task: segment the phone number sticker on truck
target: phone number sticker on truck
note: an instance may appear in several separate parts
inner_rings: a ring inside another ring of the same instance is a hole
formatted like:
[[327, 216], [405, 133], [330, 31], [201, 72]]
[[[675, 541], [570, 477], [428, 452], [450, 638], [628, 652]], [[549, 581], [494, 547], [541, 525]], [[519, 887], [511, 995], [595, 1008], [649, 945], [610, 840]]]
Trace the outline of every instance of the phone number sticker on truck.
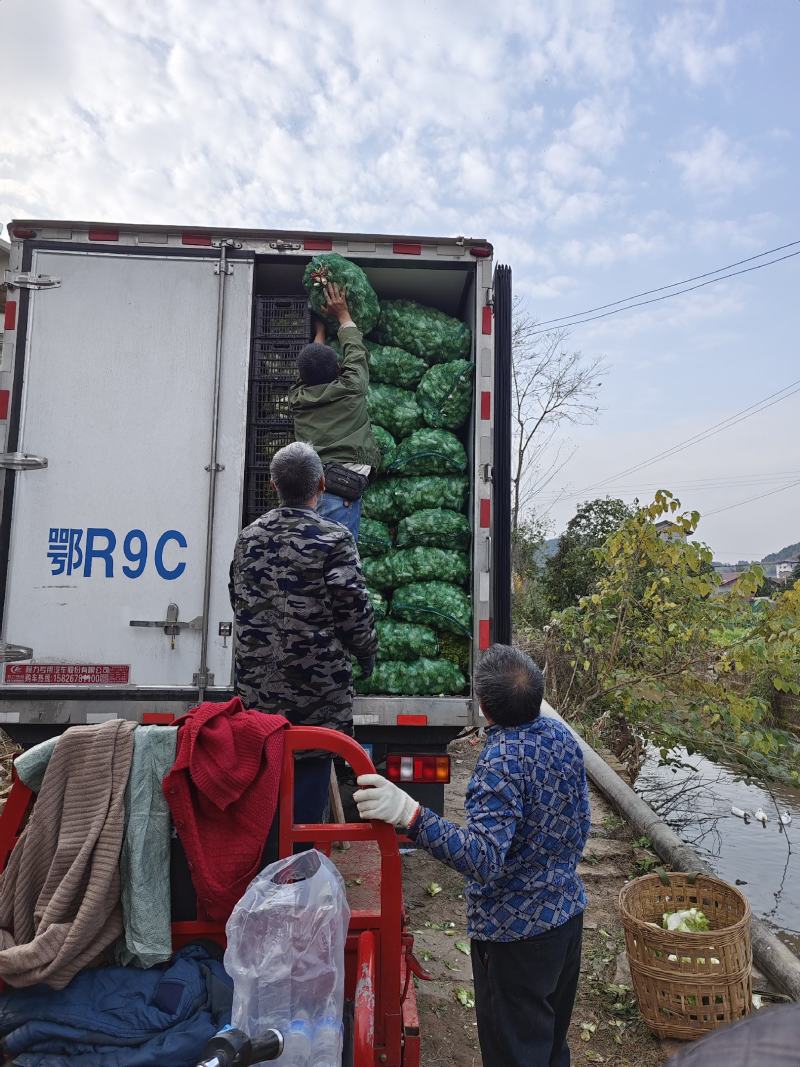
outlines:
[[145, 572], [149, 563], [160, 578], [169, 581], [179, 578], [186, 570], [186, 563], [178, 554], [189, 546], [185, 534], [173, 529], [167, 530], [155, 539], [151, 554], [147, 533], [139, 529], [133, 529], [119, 537], [111, 529], [99, 527], [79, 528], [49, 527], [47, 556], [53, 577], [79, 575], [85, 578], [96, 576], [112, 578], [121, 574], [128, 579], [139, 579]]
[[110, 664], [7, 664], [5, 670], [5, 683], [10, 684], [90, 685], [129, 684], [130, 665]]

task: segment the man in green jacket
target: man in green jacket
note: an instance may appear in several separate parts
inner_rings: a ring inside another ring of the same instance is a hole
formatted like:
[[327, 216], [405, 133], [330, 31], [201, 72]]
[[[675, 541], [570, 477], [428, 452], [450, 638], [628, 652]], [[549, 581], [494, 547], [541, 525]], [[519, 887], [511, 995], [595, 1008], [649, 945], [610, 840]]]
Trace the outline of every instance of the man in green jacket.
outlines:
[[326, 286], [324, 315], [339, 321], [338, 337], [343, 353], [340, 363], [334, 350], [325, 343], [325, 325], [319, 322], [314, 342], [304, 347], [298, 357], [299, 384], [290, 393], [290, 403], [295, 422], [295, 438], [312, 445], [323, 462], [327, 487], [316, 508], [319, 514], [346, 527], [357, 542], [360, 522], [361, 495], [366, 487], [371, 470], [379, 465], [379, 450], [371, 427], [367, 405], [369, 378], [368, 355], [360, 332], [352, 320], [346, 301], [346, 293], [335, 284]]

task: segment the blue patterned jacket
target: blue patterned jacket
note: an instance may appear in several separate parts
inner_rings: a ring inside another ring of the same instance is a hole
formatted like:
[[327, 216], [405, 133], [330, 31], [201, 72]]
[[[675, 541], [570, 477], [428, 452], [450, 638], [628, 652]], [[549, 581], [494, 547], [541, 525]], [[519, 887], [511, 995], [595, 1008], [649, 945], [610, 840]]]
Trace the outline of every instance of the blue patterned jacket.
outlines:
[[468, 933], [477, 940], [512, 941], [537, 936], [568, 921], [586, 908], [585, 890], [576, 870], [589, 833], [590, 814], [587, 784], [581, 751], [569, 730], [555, 719], [543, 717], [515, 728], [491, 727], [466, 795], [467, 826], [463, 829], [423, 807], [408, 834], [416, 844], [467, 877]]

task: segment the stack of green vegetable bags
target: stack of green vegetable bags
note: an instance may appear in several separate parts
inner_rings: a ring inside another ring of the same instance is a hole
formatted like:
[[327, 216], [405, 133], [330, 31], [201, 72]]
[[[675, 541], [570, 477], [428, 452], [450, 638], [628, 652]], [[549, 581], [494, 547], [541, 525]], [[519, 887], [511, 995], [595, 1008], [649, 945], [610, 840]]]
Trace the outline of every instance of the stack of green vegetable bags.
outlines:
[[[437, 310], [409, 301], [381, 301], [372, 337], [366, 341], [370, 366], [369, 411], [382, 457], [380, 475], [363, 497], [359, 549], [376, 616], [379, 639], [378, 662], [371, 678], [356, 681], [360, 693], [416, 696], [458, 694], [467, 689], [472, 629], [469, 502], [468, 458], [458, 431], [464, 430], [472, 407], [473, 377], [470, 330], [465, 324]], [[368, 280], [359, 267], [339, 257], [321, 255], [314, 258], [306, 275], [312, 303], [320, 298], [312, 280], [322, 275], [348, 287], [348, 293], [357, 294], [355, 321], [369, 332], [376, 317]]]

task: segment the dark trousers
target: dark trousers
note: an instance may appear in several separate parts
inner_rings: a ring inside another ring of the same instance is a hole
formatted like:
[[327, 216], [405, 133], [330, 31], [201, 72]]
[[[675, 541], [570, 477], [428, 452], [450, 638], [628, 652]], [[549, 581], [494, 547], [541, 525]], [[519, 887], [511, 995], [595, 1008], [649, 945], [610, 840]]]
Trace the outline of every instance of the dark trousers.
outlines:
[[[295, 761], [294, 768], [295, 781], [294, 786], [294, 823], [325, 823], [328, 808], [332, 758], [312, 757]], [[262, 868], [278, 858], [279, 838], [279, 818], [277, 810], [262, 855]], [[295, 852], [303, 851], [313, 847], [308, 844], [299, 844], [294, 847]]]
[[531, 939], [509, 942], [472, 941], [472, 958], [478, 1031], [484, 1067], [569, 1067], [570, 1059], [567, 1036], [579, 978], [583, 921], [582, 913], [562, 925]]

